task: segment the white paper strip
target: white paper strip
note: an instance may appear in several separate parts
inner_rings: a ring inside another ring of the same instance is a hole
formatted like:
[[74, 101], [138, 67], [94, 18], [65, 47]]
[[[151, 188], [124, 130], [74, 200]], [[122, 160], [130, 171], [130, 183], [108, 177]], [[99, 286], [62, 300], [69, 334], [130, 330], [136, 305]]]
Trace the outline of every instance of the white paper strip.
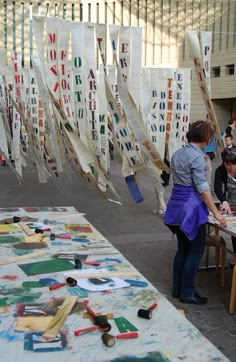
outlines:
[[201, 54], [199, 39], [196, 31], [187, 31], [187, 37], [189, 41], [193, 62], [198, 82], [204, 103], [212, 125], [214, 129], [215, 133], [216, 140], [219, 152], [223, 151], [223, 144], [219, 127], [216, 116], [210, 96], [207, 85], [205, 75], [203, 69], [203, 64]]
[[6, 49], [4, 48], [0, 48], [0, 75], [4, 76], [5, 78], [6, 74]]
[[169, 158], [171, 158], [174, 152], [183, 146], [186, 142], [186, 132], [188, 131], [190, 119], [191, 101], [191, 68], [178, 68], [175, 72], [175, 90], [173, 95], [173, 99], [174, 109], [173, 114], [174, 116], [168, 145], [169, 153]]
[[139, 107], [140, 101], [140, 89], [141, 85], [142, 63], [142, 28], [140, 27], [132, 27], [131, 30], [131, 44], [130, 61], [129, 84], [129, 91], [134, 101], [137, 108]]
[[211, 95], [211, 61], [212, 41], [212, 32], [207, 31], [203, 31], [199, 34], [201, 34], [202, 54], [203, 64], [205, 73], [206, 81], [210, 97]]
[[99, 127], [99, 112], [98, 91], [96, 62], [95, 43], [95, 32], [93, 26], [87, 26], [85, 29], [85, 42], [86, 46], [85, 51], [85, 78], [86, 100], [86, 115], [87, 113], [86, 122], [87, 136], [88, 140], [88, 144], [91, 150], [95, 156], [101, 156], [101, 147]]
[[84, 40], [85, 25], [86, 24], [74, 21], [71, 25], [72, 54], [72, 61], [73, 81], [74, 95], [75, 115], [75, 119], [78, 125], [80, 137], [81, 141], [87, 146], [88, 146], [86, 131], [86, 121], [85, 94], [84, 63], [84, 49], [85, 45]]

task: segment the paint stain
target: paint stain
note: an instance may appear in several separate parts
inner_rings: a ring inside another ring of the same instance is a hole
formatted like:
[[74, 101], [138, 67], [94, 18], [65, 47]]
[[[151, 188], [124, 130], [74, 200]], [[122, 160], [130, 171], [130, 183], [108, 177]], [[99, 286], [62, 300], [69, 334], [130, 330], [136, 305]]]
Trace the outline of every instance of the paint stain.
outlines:
[[170, 362], [170, 360], [165, 356], [161, 353], [157, 351], [153, 352], [151, 352], [147, 353], [144, 357], [143, 355], [139, 357], [137, 354], [137, 356], [133, 356], [127, 355], [110, 360], [112, 362], [122, 362], [126, 361], [127, 362], [141, 362], [139, 361], [148, 362]]
[[0, 238], [0, 244], [8, 244], [20, 242], [23, 239], [21, 238], [10, 235], [2, 235]]
[[50, 339], [49, 341], [46, 340], [42, 337], [43, 333], [41, 332], [35, 332], [33, 333], [29, 333], [25, 334], [24, 343], [24, 350], [26, 350], [36, 352], [51, 352], [62, 351], [66, 349], [67, 345], [67, 341], [66, 334], [62, 333], [58, 333], [58, 334], [54, 339]]
[[20, 242], [22, 243], [15, 244], [14, 247], [16, 249], [38, 249], [47, 248], [47, 243], [39, 242], [40, 243], [34, 242], [30, 243]]
[[19, 277], [15, 275], [5, 275], [1, 277], [0, 278], [1, 279], [8, 280], [12, 280], [13, 281], [17, 279]]
[[71, 231], [75, 232], [88, 233], [93, 233], [93, 232], [92, 228], [90, 224], [65, 224], [65, 229], [67, 232], [71, 232]]
[[22, 283], [22, 287], [27, 289], [36, 288], [41, 288], [46, 286], [44, 285], [38, 281], [26, 281]]
[[52, 242], [51, 245], [54, 246], [60, 246], [73, 245], [71, 243], [67, 243], [60, 241], [54, 241], [56, 242]]

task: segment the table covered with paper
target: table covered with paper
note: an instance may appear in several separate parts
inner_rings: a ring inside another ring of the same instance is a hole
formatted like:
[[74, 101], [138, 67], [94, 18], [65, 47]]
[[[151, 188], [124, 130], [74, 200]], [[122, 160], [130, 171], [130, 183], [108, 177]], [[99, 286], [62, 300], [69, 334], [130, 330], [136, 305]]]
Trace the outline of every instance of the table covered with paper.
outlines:
[[73, 207], [27, 207], [23, 208], [0, 209], [0, 312], [0, 361], [7, 362], [68, 361], [72, 362], [103, 361], [227, 361], [226, 357], [213, 345], [142, 275], [137, 271], [120, 252], [92, 226], [82, 213], [77, 212]]

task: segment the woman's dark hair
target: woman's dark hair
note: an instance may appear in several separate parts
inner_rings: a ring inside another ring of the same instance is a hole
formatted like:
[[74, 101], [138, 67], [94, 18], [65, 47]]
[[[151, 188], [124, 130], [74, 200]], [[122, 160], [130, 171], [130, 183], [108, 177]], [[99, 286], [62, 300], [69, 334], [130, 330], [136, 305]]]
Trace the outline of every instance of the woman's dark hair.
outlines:
[[221, 153], [222, 161], [227, 164], [236, 164], [236, 147], [234, 146], [230, 148], [225, 148], [223, 152]]
[[196, 121], [190, 125], [189, 131], [187, 132], [186, 137], [189, 143], [190, 142], [196, 142], [194, 143], [207, 142], [207, 144], [212, 137], [214, 133], [213, 129], [211, 127], [207, 122], [203, 121]]

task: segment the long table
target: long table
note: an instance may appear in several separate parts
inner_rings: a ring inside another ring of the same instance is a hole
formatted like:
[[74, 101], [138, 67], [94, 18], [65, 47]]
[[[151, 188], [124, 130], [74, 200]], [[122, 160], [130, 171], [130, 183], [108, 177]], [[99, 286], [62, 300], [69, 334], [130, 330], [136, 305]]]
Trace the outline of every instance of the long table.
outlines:
[[[214, 229], [214, 235], [218, 236], [220, 232], [236, 237], [236, 216], [226, 215], [225, 216], [227, 223], [227, 227], [225, 227], [221, 226], [217, 220], [211, 215], [209, 215], [208, 220], [208, 225], [212, 228]], [[229, 307], [229, 314], [233, 314], [235, 312], [236, 296], [236, 264], [234, 265], [231, 286], [230, 298]], [[229, 248], [224, 245], [220, 244], [213, 238], [211, 240], [214, 244], [222, 249], [226, 252], [234, 257], [236, 257], [236, 256], [233, 250]]]
[[[24, 208], [0, 209], [0, 276], [1, 280], [0, 293], [0, 308], [1, 312], [0, 325], [0, 361], [5, 362], [59, 361], [81, 362], [124, 361], [200, 361], [229, 361], [226, 357], [191, 324], [143, 275], [139, 273], [119, 251], [91, 225], [85, 216], [71, 207], [26, 207]], [[93, 279], [101, 282], [114, 281], [114, 276], [126, 281], [128, 285], [122, 288], [109, 290], [104, 283], [104, 290], [92, 292], [82, 288], [64, 285], [60, 288], [53, 290], [41, 283], [39, 279], [53, 278], [62, 284], [67, 276], [79, 276], [82, 271], [89, 277], [96, 268], [88, 263], [96, 261], [101, 264], [97, 269], [98, 277], [93, 275]], [[108, 333], [115, 337], [131, 332], [138, 334], [137, 338], [128, 339], [112, 338], [116, 342], [111, 348], [102, 342], [103, 331], [98, 329], [76, 336], [74, 331], [94, 326], [93, 321], [86, 312], [86, 303], [98, 315], [106, 315], [111, 328]], [[60, 311], [60, 307], [67, 296], [75, 295], [78, 299], [74, 307], [54, 339], [44, 339], [43, 334], [48, 324]], [[155, 302], [158, 306], [153, 310], [151, 319], [140, 318], [137, 314], [139, 309], [146, 309]], [[26, 239], [44, 228], [43, 236], [49, 239], [38, 242]], [[63, 252], [74, 256], [70, 260], [61, 258]], [[79, 266], [74, 262], [79, 258], [82, 262], [82, 269], [75, 269]]]

